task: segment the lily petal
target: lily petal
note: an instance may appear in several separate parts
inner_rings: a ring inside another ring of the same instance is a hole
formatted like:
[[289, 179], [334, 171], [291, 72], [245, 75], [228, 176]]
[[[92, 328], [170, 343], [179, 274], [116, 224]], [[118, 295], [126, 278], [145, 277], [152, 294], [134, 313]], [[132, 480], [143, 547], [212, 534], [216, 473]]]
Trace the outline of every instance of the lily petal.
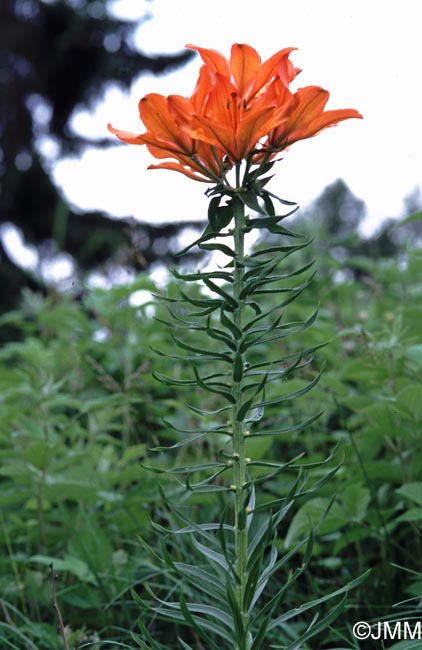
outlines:
[[261, 63], [261, 59], [255, 49], [245, 44], [234, 44], [231, 49], [230, 67], [233, 78], [239, 94], [243, 96], [248, 88], [253, 84], [257, 76]]
[[230, 70], [228, 61], [222, 54], [215, 50], [195, 46], [191, 44], [187, 44], [185, 47], [195, 50], [199, 53], [203, 60], [206, 65], [213, 71], [226, 76], [230, 75]]

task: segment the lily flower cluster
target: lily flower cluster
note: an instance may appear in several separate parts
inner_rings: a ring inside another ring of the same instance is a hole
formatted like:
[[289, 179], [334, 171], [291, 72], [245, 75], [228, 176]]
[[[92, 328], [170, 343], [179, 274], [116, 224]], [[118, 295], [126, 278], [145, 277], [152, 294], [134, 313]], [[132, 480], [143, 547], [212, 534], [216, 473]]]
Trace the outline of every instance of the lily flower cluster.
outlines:
[[165, 161], [148, 168], [176, 170], [197, 181], [222, 183], [228, 170], [246, 159], [252, 164], [268, 163], [279, 153], [295, 142], [316, 135], [322, 130], [350, 118], [361, 118], [360, 113], [353, 109], [325, 110], [330, 93], [319, 86], [307, 86], [292, 92], [289, 86], [301, 70], [294, 67], [289, 57], [294, 48], [284, 48], [263, 62], [255, 49], [245, 44], [233, 44], [229, 60], [216, 50], [187, 45], [199, 53], [203, 62], [193, 94], [188, 98], [178, 95], [164, 96], [152, 92], [139, 101], [140, 117], [147, 131], [140, 135], [120, 130], [109, 125], [108, 129], [124, 142], [132, 144], [145, 144], [154, 157]]

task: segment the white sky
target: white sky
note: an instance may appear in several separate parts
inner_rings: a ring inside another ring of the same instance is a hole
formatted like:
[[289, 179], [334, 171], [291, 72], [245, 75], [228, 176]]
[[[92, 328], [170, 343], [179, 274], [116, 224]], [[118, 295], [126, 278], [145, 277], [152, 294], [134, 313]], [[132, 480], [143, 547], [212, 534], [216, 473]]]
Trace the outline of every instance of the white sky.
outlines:
[[[293, 145], [277, 168], [271, 189], [281, 196], [305, 206], [319, 195], [328, 184], [342, 177], [353, 192], [368, 205], [368, 228], [375, 227], [383, 218], [401, 215], [404, 197], [416, 186], [422, 187], [421, 50], [420, 35], [422, 2], [418, 0], [296, 0], [160, 0], [120, 0], [115, 6], [120, 15], [140, 16], [148, 10], [153, 16], [139, 28], [136, 38], [137, 46], [148, 54], [179, 51], [187, 42], [220, 50], [228, 57], [232, 42], [245, 42], [255, 47], [264, 59], [283, 47], [294, 46], [299, 50], [291, 55], [292, 62], [303, 70], [297, 79], [296, 86], [319, 85], [331, 91], [328, 108], [355, 108], [363, 114], [365, 120], [349, 120], [310, 139]], [[148, 164], [156, 162], [143, 146], [121, 145], [108, 151], [87, 150], [82, 160], [66, 160], [57, 165], [54, 174], [69, 200], [84, 209], [103, 209], [117, 216], [130, 216], [152, 222], [206, 217], [208, 201], [204, 195], [207, 184], [194, 182], [175, 172], [146, 170]], [[105, 136], [107, 121], [124, 130], [144, 132], [137, 110], [138, 99], [149, 92], [191, 94], [201, 62], [199, 57], [183, 68], [167, 76], [142, 75], [128, 94], [111, 87], [94, 112], [79, 114], [73, 122], [76, 129], [89, 137]]]

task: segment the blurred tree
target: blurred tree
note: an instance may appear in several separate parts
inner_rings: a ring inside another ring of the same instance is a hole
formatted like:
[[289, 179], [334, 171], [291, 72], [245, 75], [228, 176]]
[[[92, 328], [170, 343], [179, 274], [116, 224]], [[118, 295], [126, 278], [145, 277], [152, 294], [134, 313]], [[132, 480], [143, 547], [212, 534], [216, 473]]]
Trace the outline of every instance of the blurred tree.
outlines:
[[411, 241], [414, 246], [421, 246], [422, 242], [422, 192], [420, 187], [415, 187], [404, 199], [404, 210], [403, 215], [407, 220], [406, 224], [398, 230], [397, 237], [401, 243], [405, 243]]
[[331, 241], [342, 238], [357, 232], [360, 225], [365, 215], [366, 208], [364, 202], [353, 195], [351, 191], [343, 180], [339, 179], [325, 188], [321, 194], [312, 205], [311, 209], [313, 217], [317, 219], [324, 231], [329, 236]]
[[[181, 227], [178, 223], [156, 228], [146, 224], [139, 226], [124, 220], [112, 220], [101, 212], [77, 213], [68, 206], [52, 180], [48, 164], [40, 149], [41, 142], [55, 148], [57, 156], [77, 154], [89, 143], [71, 131], [70, 120], [76, 109], [88, 106], [100, 97], [108, 83], [114, 82], [128, 88], [136, 76], [148, 70], [159, 75], [185, 63], [192, 54], [188, 52], [152, 57], [135, 50], [131, 38], [139, 22], [117, 20], [110, 12], [108, 0], [0, 0], [0, 233], [0, 258], [2, 262], [0, 273], [0, 311], [12, 307], [16, 302], [23, 285], [42, 283], [40, 277], [29, 278], [7, 251], [4, 235], [9, 223], [20, 229], [25, 242], [38, 248], [47, 241], [51, 244], [43, 249], [53, 254], [61, 250], [71, 254], [78, 268], [86, 270], [100, 266], [122, 247], [126, 247], [125, 261], [134, 268], [146, 268], [157, 259], [172, 258], [171, 247], [153, 246], [154, 240], [176, 236]], [[133, 233], [139, 245], [134, 253], [128, 254]], [[89, 145], [110, 146], [110, 140], [90, 142]]]
[[391, 229], [392, 220], [386, 219], [375, 234], [367, 238], [362, 236], [359, 229], [366, 215], [366, 207], [364, 201], [356, 197], [344, 181], [339, 179], [324, 189], [322, 193], [298, 220], [304, 220], [307, 229], [318, 230], [317, 245], [323, 250], [339, 260], [344, 261], [353, 256], [362, 255], [373, 258], [386, 257], [396, 254], [400, 244]]

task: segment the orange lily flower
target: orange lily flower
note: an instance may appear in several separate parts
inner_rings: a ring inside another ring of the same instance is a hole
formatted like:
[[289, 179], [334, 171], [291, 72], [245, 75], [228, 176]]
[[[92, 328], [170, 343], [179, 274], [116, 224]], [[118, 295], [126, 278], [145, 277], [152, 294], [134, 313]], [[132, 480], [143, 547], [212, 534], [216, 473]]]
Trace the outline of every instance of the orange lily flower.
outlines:
[[343, 109], [323, 111], [329, 98], [329, 92], [317, 86], [309, 86], [299, 89], [293, 96], [293, 101], [287, 121], [270, 132], [266, 143], [263, 147], [265, 149], [267, 145], [272, 149], [279, 151], [299, 140], [306, 139], [316, 135], [324, 129], [331, 126], [335, 126], [340, 122], [352, 118], [361, 118], [360, 113], [353, 109]]
[[195, 180], [206, 182], [220, 178], [223, 166], [222, 153], [213, 150], [210, 146], [195, 140], [186, 132], [186, 127], [194, 110], [193, 106], [189, 100], [180, 96], [171, 96], [167, 98], [154, 92], [139, 100], [139, 114], [148, 131], [140, 135], [116, 129], [109, 124], [107, 128], [122, 141], [131, 144], [145, 144], [152, 155], [159, 159], [174, 158], [178, 162], [166, 162], [155, 165], [150, 165], [149, 169], [163, 168], [178, 171]]
[[203, 61], [196, 87], [190, 99], [175, 95], [167, 97], [153, 93], [146, 96], [139, 103], [140, 117], [147, 129], [146, 133], [139, 135], [118, 130], [109, 125], [110, 131], [123, 141], [132, 144], [145, 144], [153, 156], [159, 159], [173, 159], [148, 168], [163, 168], [178, 171], [193, 179], [205, 182], [213, 181], [218, 183], [224, 181], [227, 169], [247, 158], [256, 164], [269, 159], [296, 141], [314, 136], [322, 130], [350, 118], [362, 118], [355, 109], [324, 110], [329, 97], [329, 92], [316, 86], [309, 86], [292, 93], [289, 86], [301, 69], [294, 67], [288, 57], [295, 48], [284, 48], [262, 63], [259, 55], [254, 48], [244, 44], [233, 44], [229, 60], [216, 50], [187, 45], [199, 53]]

